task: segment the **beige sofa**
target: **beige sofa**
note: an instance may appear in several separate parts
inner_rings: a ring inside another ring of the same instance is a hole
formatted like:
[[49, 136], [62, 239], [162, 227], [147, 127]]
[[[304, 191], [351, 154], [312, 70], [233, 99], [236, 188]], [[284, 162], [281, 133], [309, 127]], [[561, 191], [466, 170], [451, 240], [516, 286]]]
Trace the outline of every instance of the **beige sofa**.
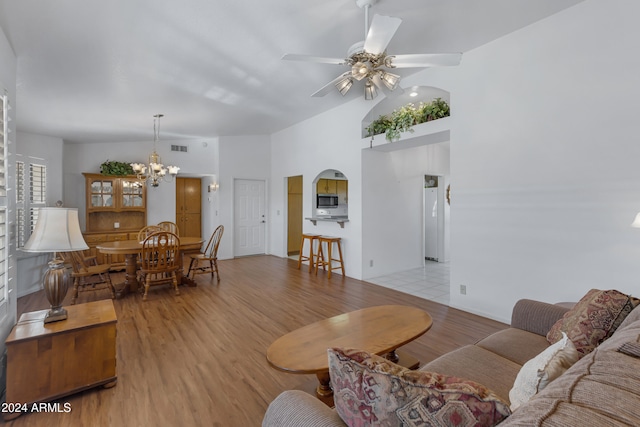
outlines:
[[[640, 426], [640, 359], [617, 351], [623, 343], [639, 341], [640, 333], [640, 307], [637, 307], [624, 321], [613, 335], [584, 357], [501, 423], [500, 426]], [[513, 307], [511, 327], [493, 334], [473, 345], [468, 345], [444, 355], [419, 369], [473, 380], [491, 389], [505, 402], [509, 402], [509, 392], [523, 364], [550, 346], [545, 337], [550, 328], [569, 309], [565, 306], [529, 300], [521, 300]], [[263, 427], [342, 427], [346, 426], [335, 411], [307, 393], [292, 390], [281, 393], [268, 407], [262, 423]]]

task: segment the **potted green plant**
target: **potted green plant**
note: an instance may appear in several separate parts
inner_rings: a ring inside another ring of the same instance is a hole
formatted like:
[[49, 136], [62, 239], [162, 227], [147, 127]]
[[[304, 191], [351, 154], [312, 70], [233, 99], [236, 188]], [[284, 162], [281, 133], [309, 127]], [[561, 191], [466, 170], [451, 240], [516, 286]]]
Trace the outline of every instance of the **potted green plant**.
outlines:
[[119, 176], [126, 175], [133, 175], [134, 173], [133, 169], [129, 163], [122, 162], [116, 161], [111, 161], [107, 160], [100, 165], [100, 173], [104, 175], [115, 175]]
[[418, 107], [411, 103], [393, 111], [390, 115], [383, 115], [376, 119], [366, 128], [368, 136], [374, 137], [375, 135], [384, 133], [387, 140], [391, 142], [399, 139], [402, 132], [413, 132], [412, 128], [414, 125], [449, 116], [450, 110], [448, 103], [441, 98], [437, 98], [432, 101], [427, 103], [420, 103]]
[[449, 106], [446, 101], [445, 101], [440, 98], [435, 98], [432, 102], [428, 103], [421, 103], [417, 110], [417, 114], [419, 118], [420, 123], [426, 122], [449, 116], [450, 114], [450, 110]]
[[375, 120], [366, 128], [368, 136], [371, 136], [385, 133], [387, 129], [392, 126], [392, 121], [390, 117], [385, 115], [381, 115], [378, 119]]

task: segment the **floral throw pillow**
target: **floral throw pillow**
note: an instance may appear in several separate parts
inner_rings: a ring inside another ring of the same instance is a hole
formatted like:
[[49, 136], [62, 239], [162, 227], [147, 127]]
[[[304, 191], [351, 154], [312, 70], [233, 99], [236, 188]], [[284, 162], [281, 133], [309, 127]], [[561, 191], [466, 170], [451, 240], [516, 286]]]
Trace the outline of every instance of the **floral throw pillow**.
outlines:
[[417, 427], [472, 426], [480, 427], [496, 425], [511, 414], [508, 404], [484, 386], [472, 381], [425, 371], [413, 371], [395, 364], [379, 356], [357, 350], [333, 348], [328, 350], [330, 376], [336, 411], [349, 427], [360, 427], [376, 425]]
[[589, 353], [605, 340], [611, 336], [629, 313], [640, 304], [640, 300], [615, 290], [603, 290], [592, 289], [571, 309], [559, 320], [553, 325], [547, 335], [548, 342], [553, 344], [562, 338], [562, 332], [565, 332], [574, 344], [581, 358]]

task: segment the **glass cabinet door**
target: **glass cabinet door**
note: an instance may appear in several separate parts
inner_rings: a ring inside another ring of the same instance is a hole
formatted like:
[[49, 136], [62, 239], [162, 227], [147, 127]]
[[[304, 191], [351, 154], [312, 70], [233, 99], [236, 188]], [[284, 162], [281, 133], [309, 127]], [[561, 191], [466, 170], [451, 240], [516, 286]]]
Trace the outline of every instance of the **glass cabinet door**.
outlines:
[[122, 194], [121, 207], [137, 207], [142, 208], [144, 203], [143, 202], [143, 184], [137, 180], [130, 180], [122, 179]]
[[95, 180], [91, 182], [91, 186], [90, 199], [91, 207], [113, 207], [114, 199], [113, 201], [115, 182], [112, 180], [106, 179], [104, 180]]

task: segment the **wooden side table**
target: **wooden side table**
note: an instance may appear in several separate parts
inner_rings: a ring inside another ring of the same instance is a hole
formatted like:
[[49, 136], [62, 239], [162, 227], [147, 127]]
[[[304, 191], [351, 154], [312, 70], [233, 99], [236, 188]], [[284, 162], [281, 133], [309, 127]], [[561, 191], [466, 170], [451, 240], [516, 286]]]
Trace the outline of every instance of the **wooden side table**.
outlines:
[[[46, 402], [96, 386], [113, 387], [116, 383], [116, 326], [117, 320], [112, 300], [102, 300], [83, 304], [67, 306], [68, 319], [46, 324], [42, 321], [48, 310], [37, 311], [23, 314], [6, 340], [7, 356], [7, 375], [6, 400], [7, 404], [19, 404], [23, 407], [36, 402]], [[16, 418], [21, 412], [3, 413], [4, 420]]]

